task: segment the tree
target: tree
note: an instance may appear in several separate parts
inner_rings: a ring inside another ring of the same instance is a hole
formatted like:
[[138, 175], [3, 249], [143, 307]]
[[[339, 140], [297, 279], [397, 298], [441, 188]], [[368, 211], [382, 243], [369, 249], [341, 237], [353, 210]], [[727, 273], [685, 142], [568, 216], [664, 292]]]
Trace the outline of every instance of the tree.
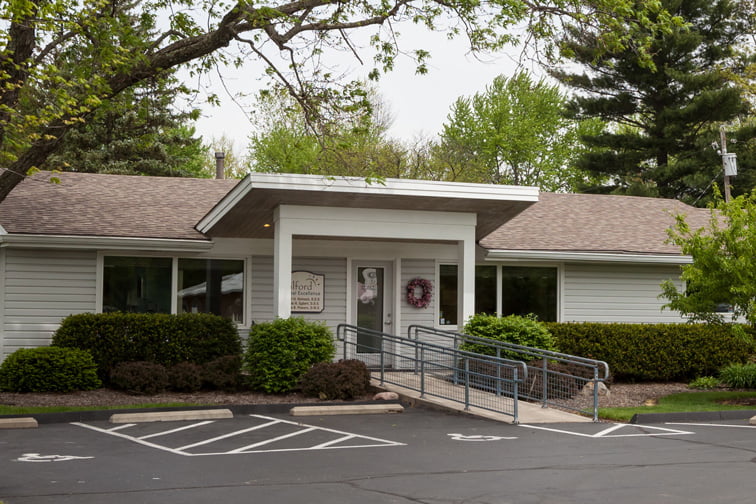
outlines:
[[202, 146], [202, 139], [195, 137], [196, 131], [190, 124], [196, 116], [195, 111], [185, 112], [176, 111], [172, 105], [177, 93], [181, 92], [173, 79], [160, 79], [125, 91], [96, 110], [86, 122], [80, 122], [63, 137], [57, 150], [42, 164], [41, 168], [51, 170], [104, 173], [167, 176], [183, 176], [202, 177], [206, 147]]
[[[440, 145], [434, 150], [435, 159], [446, 167], [447, 179], [498, 184], [531, 185], [550, 191], [569, 190], [586, 177], [571, 167], [571, 160], [581, 148], [578, 142], [579, 123], [565, 118], [562, 113], [567, 100], [555, 85], [550, 85], [542, 79], [535, 83], [527, 73], [523, 72], [508, 78], [499, 75], [485, 91], [468, 98], [459, 98], [453, 105], [442, 133]], [[592, 127], [586, 123], [583, 128]]]
[[711, 205], [711, 217], [707, 227], [692, 229], [684, 216], [676, 216], [676, 226], [669, 231], [670, 241], [680, 247], [683, 254], [691, 255], [693, 262], [682, 267], [681, 279], [687, 284], [687, 290], [681, 291], [669, 280], [662, 285], [662, 297], [670, 301], [664, 306], [695, 319], [713, 322], [723, 322], [723, 316], [716, 311], [718, 306], [729, 305], [735, 317], [741, 317], [751, 324], [756, 326], [756, 191], [748, 195], [740, 195], [727, 204], [718, 198], [716, 205]]
[[250, 170], [273, 173], [301, 173], [379, 178], [388, 177], [399, 178], [412, 175], [409, 166], [409, 149], [385, 136], [391, 121], [374, 90], [368, 90], [364, 98], [368, 102], [363, 106], [350, 108], [318, 124], [319, 132], [314, 132], [308, 127], [307, 119], [292, 98], [281, 89], [263, 92], [259, 98], [255, 110], [258, 132], [251, 136], [249, 148], [250, 156]]
[[676, 198], [696, 202], [721, 171], [721, 161], [710, 145], [719, 137], [717, 129], [719, 124], [747, 114], [749, 109], [740, 87], [734, 83], [733, 75], [744, 76], [745, 67], [741, 51], [747, 47], [743, 42], [755, 33], [756, 21], [753, 2], [733, 0], [662, 0], [662, 6], [691, 23], [688, 27], [655, 36], [649, 53], [654, 66], [640, 66], [631, 49], [606, 49], [603, 42], [578, 27], [569, 28], [563, 44], [573, 60], [586, 68], [582, 75], [558, 69], [551, 74], [579, 92], [569, 105], [573, 118], [599, 118], [607, 122], [607, 128], [598, 134], [584, 136], [583, 140], [595, 149], [582, 154], [577, 166], [592, 173], [611, 177], [611, 183], [589, 186], [583, 189], [590, 192], [610, 192]]
[[[535, 0], [526, 3], [507, 0], [470, 1], [370, 0], [312, 0], [256, 2], [240, 1], [186, 0], [9, 0], [0, 4], [0, 16], [4, 29], [0, 33], [0, 167], [0, 200], [21, 181], [29, 169], [41, 166], [59, 148], [62, 137], [79, 123], [88, 121], [96, 110], [115, 97], [149, 79], [157, 78], [180, 66], [189, 65], [194, 73], [212, 70], [217, 63], [262, 64], [262, 70], [282, 81], [305, 111], [311, 125], [327, 112], [326, 104], [351, 101], [350, 89], [339, 87], [339, 80], [320, 63], [324, 50], [339, 47], [357, 53], [357, 44], [351, 34], [371, 27], [376, 28], [369, 40], [376, 50], [374, 76], [391, 69], [399, 51], [395, 32], [388, 24], [407, 20], [434, 30], [448, 22], [450, 35], [467, 35], [474, 51], [495, 50], [517, 39], [513, 27], [519, 23], [527, 23], [526, 36], [550, 42], [559, 30], [559, 22], [571, 18], [611, 46], [639, 45], [641, 52], [651, 34], [669, 29], [679, 21], [664, 13], [658, 14], [658, 3], [627, 0]], [[160, 16], [165, 19], [166, 30], [146, 37], [138, 23], [153, 22]], [[419, 47], [412, 53], [418, 61], [418, 71], [425, 71], [429, 52]], [[629, 16], [638, 9], [642, 15]]]

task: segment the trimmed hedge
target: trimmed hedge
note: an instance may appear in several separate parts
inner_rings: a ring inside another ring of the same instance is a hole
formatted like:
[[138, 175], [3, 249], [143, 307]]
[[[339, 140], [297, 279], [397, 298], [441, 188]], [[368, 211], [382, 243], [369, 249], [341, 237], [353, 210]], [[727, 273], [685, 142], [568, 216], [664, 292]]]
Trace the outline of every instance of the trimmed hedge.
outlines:
[[556, 339], [561, 352], [604, 361], [608, 363], [615, 381], [689, 381], [700, 376], [715, 375], [722, 367], [731, 363], [745, 362], [755, 349], [753, 337], [744, 326], [711, 324], [634, 324], [612, 323], [544, 323]]
[[335, 347], [332, 333], [324, 323], [305, 321], [301, 316], [253, 325], [250, 331], [247, 350], [245, 355], [244, 368], [248, 373], [250, 386], [268, 393], [284, 393], [295, 389], [301, 376], [314, 364], [332, 360], [335, 354]]
[[[524, 346], [553, 351], [557, 351], [555, 340], [545, 324], [533, 318], [514, 315], [499, 317], [494, 315], [478, 314], [469, 319], [464, 326], [463, 332], [469, 335]], [[471, 341], [459, 345], [461, 350], [488, 355], [496, 355], [495, 349], [489, 346]], [[516, 352], [502, 351], [499, 357], [507, 359], [521, 360], [523, 355]]]
[[80, 390], [90, 390], [99, 388], [101, 384], [96, 372], [97, 367], [91, 355], [86, 351], [77, 349], [49, 347], [40, 347], [29, 349], [19, 349], [8, 356], [0, 366], [0, 390], [16, 392], [68, 392]]
[[140, 314], [116, 312], [112, 313], [72, 315], [64, 319], [52, 339], [52, 346], [84, 349], [91, 353], [97, 363], [100, 379], [107, 380], [113, 367], [122, 362], [145, 361], [170, 366], [182, 362], [202, 364], [225, 355], [241, 355], [241, 341], [235, 325], [229, 320], [210, 314]]

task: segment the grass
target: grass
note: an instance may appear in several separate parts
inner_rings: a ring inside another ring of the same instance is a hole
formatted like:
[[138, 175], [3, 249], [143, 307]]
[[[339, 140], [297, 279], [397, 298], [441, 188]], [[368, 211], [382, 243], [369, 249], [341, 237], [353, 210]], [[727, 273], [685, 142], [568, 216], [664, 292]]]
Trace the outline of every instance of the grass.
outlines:
[[182, 403], [158, 403], [123, 405], [101, 406], [63, 406], [41, 407], [34, 407], [12, 406], [0, 405], [0, 415], [38, 414], [47, 413], [75, 412], [80, 411], [108, 410], [127, 409], [162, 408], [189, 407], [203, 406], [202, 404], [192, 403]]
[[744, 406], [721, 404], [720, 401], [728, 401], [746, 398], [756, 398], [756, 391], [748, 392], [707, 391], [703, 392], [685, 392], [670, 395], [659, 399], [657, 404], [653, 406], [610, 408], [599, 408], [599, 418], [627, 422], [637, 413], [666, 413], [712, 411], [747, 409], [756, 409], [756, 406]]

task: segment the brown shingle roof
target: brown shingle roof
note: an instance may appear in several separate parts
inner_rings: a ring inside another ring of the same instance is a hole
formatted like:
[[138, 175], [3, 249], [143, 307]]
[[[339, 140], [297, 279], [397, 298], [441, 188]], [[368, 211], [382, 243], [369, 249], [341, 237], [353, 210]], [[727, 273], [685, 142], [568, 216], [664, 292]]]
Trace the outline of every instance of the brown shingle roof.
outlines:
[[60, 184], [49, 183], [50, 173], [40, 173], [21, 182], [0, 204], [0, 224], [8, 233], [153, 238], [206, 240], [205, 236], [194, 229], [195, 224], [239, 181], [225, 180], [68, 173], [59, 174]]
[[690, 224], [697, 228], [706, 224], [710, 216], [709, 210], [696, 208], [674, 200], [626, 196], [541, 193], [538, 202], [527, 209], [479, 242], [486, 249], [534, 251], [614, 253], [657, 254], [680, 254], [679, 247], [666, 243], [667, 237], [666, 230], [674, 224], [674, 215], [685, 214]]

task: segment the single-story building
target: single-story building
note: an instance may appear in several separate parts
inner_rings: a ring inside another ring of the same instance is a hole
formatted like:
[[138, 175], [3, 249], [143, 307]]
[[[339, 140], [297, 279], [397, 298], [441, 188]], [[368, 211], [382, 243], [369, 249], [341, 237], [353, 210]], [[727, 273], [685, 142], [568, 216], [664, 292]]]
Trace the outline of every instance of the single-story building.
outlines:
[[666, 241], [666, 232], [679, 212], [703, 225], [709, 213], [673, 200], [621, 196], [539, 193], [538, 188], [479, 184], [391, 179], [370, 184], [361, 179], [307, 175], [250, 173], [243, 181], [62, 173], [58, 184], [51, 183], [46, 173], [24, 179], [0, 204], [0, 358], [18, 349], [48, 344], [61, 319], [73, 313], [118, 311], [179, 313], [210, 312], [231, 318], [245, 335], [252, 323], [296, 315], [325, 322], [332, 328], [344, 322], [402, 335], [411, 323], [456, 330], [473, 313], [535, 313], [544, 321], [670, 322], [682, 320], [677, 313], [661, 310], [660, 282], [679, 278], [679, 266], [691, 260]]

